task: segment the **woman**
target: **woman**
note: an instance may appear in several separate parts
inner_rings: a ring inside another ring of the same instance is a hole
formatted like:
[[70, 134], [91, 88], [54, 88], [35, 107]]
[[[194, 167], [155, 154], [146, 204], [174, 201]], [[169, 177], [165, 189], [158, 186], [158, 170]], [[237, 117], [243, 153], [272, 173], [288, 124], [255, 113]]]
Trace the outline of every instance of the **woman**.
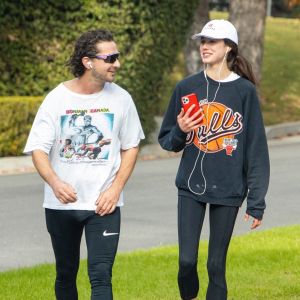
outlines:
[[[238, 38], [236, 28], [227, 20], [212, 20], [205, 25], [201, 32], [193, 36], [193, 39], [201, 38], [200, 54], [205, 67], [204, 71], [186, 78], [177, 84], [163, 121], [159, 136], [159, 142], [165, 150], [177, 152], [183, 150], [182, 157], [176, 179], [176, 185], [178, 189], [178, 214], [179, 260], [178, 284], [182, 299], [196, 299], [199, 288], [197, 265], [199, 240], [206, 208], [209, 204], [210, 234], [207, 267], [209, 278], [209, 283], [206, 295], [206, 300], [220, 300], [227, 299], [227, 288], [225, 274], [227, 252], [239, 208], [242, 204], [243, 200], [247, 198], [246, 221], [250, 216], [254, 219], [250, 228], [255, 229], [261, 224], [265, 206], [265, 200], [269, 179], [269, 159], [264, 126], [255, 87], [255, 81], [250, 64], [238, 53]], [[201, 107], [193, 114], [195, 104], [185, 111], [182, 106], [182, 99], [193, 93], [196, 95]]]

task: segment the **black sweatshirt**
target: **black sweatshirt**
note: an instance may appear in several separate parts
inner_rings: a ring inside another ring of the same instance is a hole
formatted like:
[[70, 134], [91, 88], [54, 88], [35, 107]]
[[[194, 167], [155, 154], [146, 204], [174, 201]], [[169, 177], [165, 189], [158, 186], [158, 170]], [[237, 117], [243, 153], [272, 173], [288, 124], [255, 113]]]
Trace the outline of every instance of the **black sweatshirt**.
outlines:
[[[207, 84], [203, 71], [184, 79], [178, 83], [173, 93], [159, 133], [159, 142], [163, 149], [176, 152], [183, 150], [182, 156], [176, 179], [176, 185], [178, 189], [178, 194], [190, 197], [202, 202], [230, 206], [240, 206], [247, 196], [247, 213], [258, 219], [262, 219], [265, 207], [265, 197], [268, 188], [270, 172], [268, 150], [264, 125], [255, 86], [249, 81], [241, 77], [233, 81], [220, 83], [220, 87], [215, 97], [219, 82], [208, 78], [208, 101], [206, 100], [207, 92]], [[181, 97], [195, 92], [204, 111], [205, 117], [199, 129], [187, 134], [182, 132], [176, 120], [181, 108]]]

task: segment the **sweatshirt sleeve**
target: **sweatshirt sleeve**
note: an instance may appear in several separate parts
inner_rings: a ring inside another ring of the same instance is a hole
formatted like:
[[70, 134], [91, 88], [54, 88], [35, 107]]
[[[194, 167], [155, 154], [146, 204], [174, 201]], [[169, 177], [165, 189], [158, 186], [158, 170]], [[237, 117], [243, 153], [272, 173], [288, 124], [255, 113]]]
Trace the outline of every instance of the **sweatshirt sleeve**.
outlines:
[[182, 131], [179, 126], [177, 122], [177, 117], [180, 112], [181, 108], [180, 99], [180, 93], [178, 85], [174, 91], [172, 96], [167, 110], [163, 120], [161, 128], [159, 133], [158, 140], [162, 148], [168, 151], [178, 152], [182, 150], [185, 146], [186, 138], [187, 134]]
[[269, 184], [270, 170], [269, 158], [267, 140], [258, 98], [254, 86], [247, 101], [245, 126], [246, 130], [246, 153], [245, 157], [246, 159], [245, 163], [246, 169], [248, 190], [247, 201], [247, 208], [246, 213], [258, 219], [262, 219], [265, 207], [266, 207], [265, 198]]

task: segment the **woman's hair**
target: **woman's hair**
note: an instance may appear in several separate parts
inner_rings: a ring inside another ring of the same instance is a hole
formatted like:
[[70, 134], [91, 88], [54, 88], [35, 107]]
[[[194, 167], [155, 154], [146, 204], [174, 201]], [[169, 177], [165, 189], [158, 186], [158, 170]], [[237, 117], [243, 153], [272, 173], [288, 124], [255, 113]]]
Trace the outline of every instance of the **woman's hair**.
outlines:
[[256, 84], [256, 80], [253, 72], [251, 64], [241, 55], [238, 52], [238, 47], [235, 43], [228, 39], [223, 40], [227, 46], [228, 45], [231, 49], [229, 52], [227, 56], [227, 63], [230, 70], [247, 79], [253, 83], [254, 85]]
[[67, 65], [72, 73], [75, 77], [79, 77], [83, 75], [85, 71], [85, 67], [82, 63], [82, 57], [89, 57], [91, 58], [96, 56], [99, 50], [95, 46], [100, 42], [107, 42], [114, 41], [112, 33], [107, 30], [102, 29], [98, 29], [83, 33], [78, 39], [75, 44], [74, 50], [67, 63]]

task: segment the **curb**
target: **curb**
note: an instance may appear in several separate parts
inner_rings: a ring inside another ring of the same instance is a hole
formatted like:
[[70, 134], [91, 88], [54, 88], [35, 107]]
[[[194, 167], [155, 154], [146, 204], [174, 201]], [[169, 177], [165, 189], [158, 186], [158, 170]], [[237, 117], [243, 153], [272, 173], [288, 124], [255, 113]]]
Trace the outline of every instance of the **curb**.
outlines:
[[266, 132], [267, 138], [268, 140], [273, 139], [282, 138], [282, 137], [298, 135], [300, 134], [300, 122], [289, 122], [291, 123], [286, 123], [269, 126], [266, 127]]
[[[32, 163], [31, 156], [20, 156], [16, 157], [4, 157], [0, 158], [0, 176], [20, 174], [31, 173], [36, 172], [36, 170]], [[176, 157], [180, 156], [182, 152], [176, 153], [170, 152], [163, 150], [157, 142], [158, 131], [160, 127], [162, 121], [162, 117], [154, 117], [157, 124], [157, 128], [155, 132], [151, 134], [150, 139], [151, 143], [141, 148], [139, 154], [138, 159], [143, 161], [147, 160], [162, 159]], [[280, 139], [286, 137], [300, 135], [300, 122], [293, 122], [289, 123], [286, 123], [275, 125], [265, 127], [268, 141], [273, 140]]]

